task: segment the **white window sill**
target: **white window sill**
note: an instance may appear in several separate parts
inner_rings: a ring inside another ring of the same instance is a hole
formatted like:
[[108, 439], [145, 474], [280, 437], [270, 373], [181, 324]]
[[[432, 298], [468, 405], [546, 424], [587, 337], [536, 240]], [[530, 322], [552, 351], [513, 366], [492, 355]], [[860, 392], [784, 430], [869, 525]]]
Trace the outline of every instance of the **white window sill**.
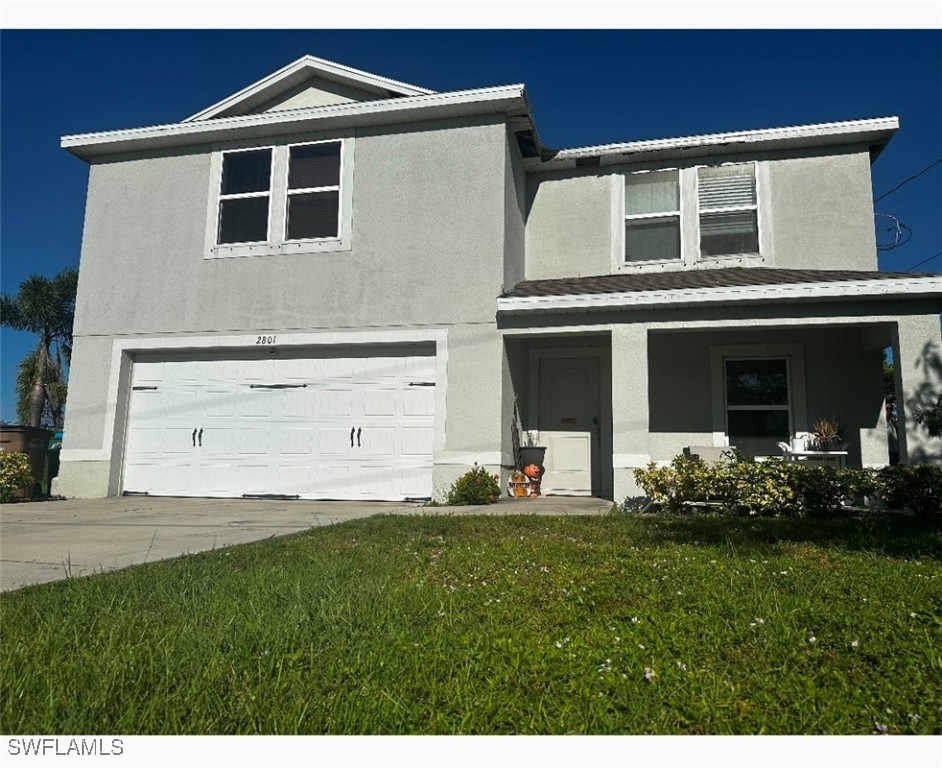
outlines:
[[322, 240], [296, 241], [277, 243], [266, 243], [219, 245], [211, 247], [208, 252], [204, 254], [204, 259], [248, 257], [287, 255], [301, 255], [350, 251], [352, 246], [349, 241], [341, 238], [331, 238]]

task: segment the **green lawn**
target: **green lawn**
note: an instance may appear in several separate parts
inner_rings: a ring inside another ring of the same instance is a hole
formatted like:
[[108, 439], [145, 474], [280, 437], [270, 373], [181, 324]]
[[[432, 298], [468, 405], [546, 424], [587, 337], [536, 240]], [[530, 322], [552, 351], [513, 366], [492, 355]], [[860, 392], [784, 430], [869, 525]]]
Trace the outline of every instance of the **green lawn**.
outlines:
[[0, 598], [2, 733], [593, 733], [942, 733], [942, 531], [915, 519], [760, 519], [713, 517], [429, 517], [378, 517], [319, 529], [306, 534], [7, 593]]

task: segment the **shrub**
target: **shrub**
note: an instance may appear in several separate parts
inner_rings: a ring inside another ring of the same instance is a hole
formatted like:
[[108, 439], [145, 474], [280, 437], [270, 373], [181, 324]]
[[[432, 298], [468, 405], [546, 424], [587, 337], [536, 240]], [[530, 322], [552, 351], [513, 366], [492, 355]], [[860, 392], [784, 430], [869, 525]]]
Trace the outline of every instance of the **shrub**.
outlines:
[[767, 515], [792, 514], [798, 511], [797, 496], [791, 483], [790, 468], [777, 459], [760, 462], [749, 462], [732, 464], [725, 467], [719, 466], [726, 478], [719, 478], [719, 483], [724, 486], [723, 498], [730, 510], [740, 514], [755, 515]]
[[446, 504], [455, 506], [491, 504], [497, 502], [500, 497], [500, 488], [497, 475], [490, 474], [482, 467], [476, 465], [458, 479], [447, 492], [446, 499]]
[[716, 466], [708, 464], [699, 459], [681, 454], [672, 459], [670, 466], [658, 466], [652, 462], [645, 468], [635, 470], [635, 478], [640, 486], [650, 498], [665, 505], [671, 511], [678, 511], [682, 509], [685, 502], [711, 501], [721, 498], [723, 487], [721, 475], [716, 470]]
[[0, 501], [6, 502], [11, 499], [17, 490], [32, 483], [33, 479], [29, 457], [25, 452], [20, 451], [14, 452], [0, 451]]
[[916, 466], [905, 466], [897, 465], [883, 468], [876, 473], [875, 482], [876, 489], [883, 497], [888, 507], [898, 509], [907, 507], [921, 517], [942, 518], [942, 467], [922, 465]]
[[798, 505], [804, 514], [826, 514], [839, 512], [843, 504], [857, 497], [873, 495], [874, 487], [873, 475], [867, 470], [844, 469], [835, 467], [794, 464], [789, 466], [790, 484], [794, 491]]

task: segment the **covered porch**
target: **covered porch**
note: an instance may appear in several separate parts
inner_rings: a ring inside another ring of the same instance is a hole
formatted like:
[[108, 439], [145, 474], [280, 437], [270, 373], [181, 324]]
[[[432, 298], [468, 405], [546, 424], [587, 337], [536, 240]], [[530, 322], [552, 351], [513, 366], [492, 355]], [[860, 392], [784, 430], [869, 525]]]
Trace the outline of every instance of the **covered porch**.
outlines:
[[627, 307], [610, 303], [592, 308], [560, 307], [553, 302], [499, 315], [509, 376], [505, 380], [504, 403], [516, 403], [524, 429], [536, 431], [547, 448], [545, 493], [600, 496], [617, 500], [639, 494], [633, 472], [651, 462], [666, 462], [689, 446], [734, 446], [755, 457], [784, 455], [778, 444], [810, 430], [819, 418], [840, 423], [848, 467], [882, 467], [891, 461], [883, 376], [884, 349], [895, 363], [900, 463], [942, 463], [942, 440], [932, 438], [914, 419], [919, 409], [933, 405], [942, 390], [942, 362], [937, 299], [902, 300], [890, 295], [879, 301], [761, 301], [710, 306], [648, 306]]

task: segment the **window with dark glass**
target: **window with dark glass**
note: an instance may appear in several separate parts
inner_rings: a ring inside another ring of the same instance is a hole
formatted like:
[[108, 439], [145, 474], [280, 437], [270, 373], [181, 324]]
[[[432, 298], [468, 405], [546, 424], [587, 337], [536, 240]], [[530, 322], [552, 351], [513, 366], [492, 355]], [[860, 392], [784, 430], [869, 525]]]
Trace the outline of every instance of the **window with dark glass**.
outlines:
[[339, 233], [341, 151], [340, 141], [293, 146], [289, 147], [286, 234], [286, 240], [299, 240], [337, 237]]
[[217, 244], [264, 242], [268, 241], [270, 206], [272, 150], [267, 149], [227, 152], [223, 154], [217, 233]]
[[731, 444], [736, 445], [738, 441], [760, 438], [773, 438], [777, 440], [788, 440], [791, 433], [790, 420], [790, 407], [787, 360], [783, 358], [753, 358], [749, 359], [726, 359], [725, 364], [725, 377], [727, 420], [727, 433]]

